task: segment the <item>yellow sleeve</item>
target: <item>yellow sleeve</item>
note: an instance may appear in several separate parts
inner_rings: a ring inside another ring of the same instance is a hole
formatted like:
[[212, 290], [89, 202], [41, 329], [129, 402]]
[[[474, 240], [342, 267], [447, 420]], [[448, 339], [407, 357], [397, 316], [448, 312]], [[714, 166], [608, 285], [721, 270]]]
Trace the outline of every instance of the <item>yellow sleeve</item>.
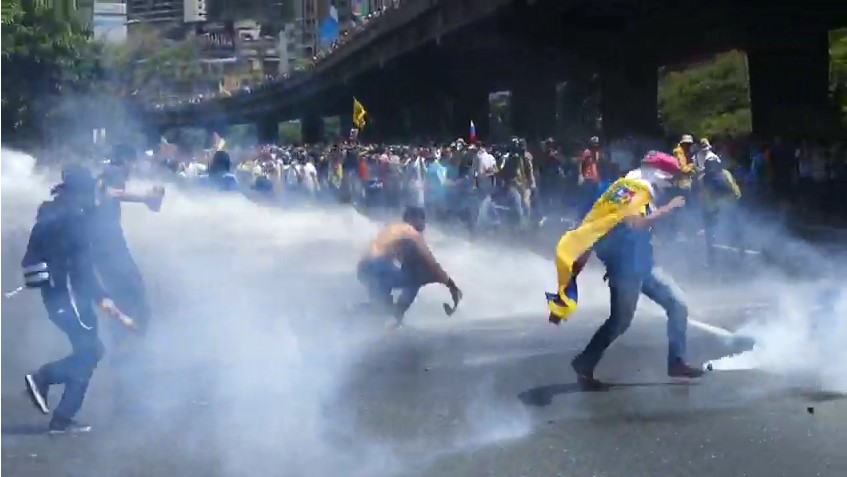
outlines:
[[688, 165], [688, 161], [686, 156], [683, 150], [680, 146], [674, 147], [673, 154], [674, 158], [676, 158], [682, 168]]
[[724, 169], [723, 172], [725, 178], [727, 182], [730, 186], [736, 199], [737, 200], [741, 198], [742, 194], [740, 188], [734, 178], [730, 171]]

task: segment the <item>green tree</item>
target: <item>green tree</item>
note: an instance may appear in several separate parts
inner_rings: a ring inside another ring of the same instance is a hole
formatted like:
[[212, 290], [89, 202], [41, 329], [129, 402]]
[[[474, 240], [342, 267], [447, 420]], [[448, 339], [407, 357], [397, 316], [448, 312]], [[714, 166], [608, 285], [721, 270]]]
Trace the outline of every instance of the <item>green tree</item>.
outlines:
[[131, 41], [109, 45], [105, 52], [105, 61], [109, 79], [115, 89], [125, 95], [137, 96], [143, 100], [185, 96], [208, 89], [217, 84], [218, 78], [205, 72], [201, 66], [201, 53], [199, 44], [191, 39], [176, 42], [166, 40], [151, 28], [134, 33]]
[[836, 99], [840, 104], [843, 117], [847, 120], [847, 29], [840, 29], [831, 32], [830, 37], [831, 78], [832, 85]]
[[102, 71], [99, 63], [100, 45], [91, 42], [91, 32], [74, 22], [60, 18], [44, 6], [30, 2], [4, 1], [2, 5], [2, 68], [4, 72], [2, 84], [2, 130], [6, 141], [26, 142], [42, 138], [53, 123], [62, 120], [59, 105], [63, 96], [84, 91], [99, 80]]
[[248, 147], [256, 144], [257, 133], [255, 124], [236, 124], [230, 126], [227, 130], [220, 133], [223, 134], [228, 146], [237, 146]]
[[664, 127], [669, 134], [691, 133], [700, 136], [711, 136], [715, 135], [736, 136], [748, 134], [752, 127], [746, 60], [745, 54], [736, 50], [715, 56], [715, 60], [677, 71], [663, 71], [660, 76], [658, 105]]
[[298, 144], [302, 143], [302, 128], [299, 120], [295, 120], [279, 123], [278, 127], [279, 139], [280, 143], [285, 144]]

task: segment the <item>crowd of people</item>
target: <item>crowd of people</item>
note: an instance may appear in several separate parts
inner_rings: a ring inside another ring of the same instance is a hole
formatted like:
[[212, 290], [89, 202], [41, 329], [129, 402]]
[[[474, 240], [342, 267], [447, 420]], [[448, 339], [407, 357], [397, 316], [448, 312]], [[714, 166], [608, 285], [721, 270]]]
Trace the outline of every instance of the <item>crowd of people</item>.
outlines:
[[[398, 209], [411, 204], [425, 209], [431, 220], [458, 225], [473, 236], [486, 235], [531, 236], [543, 228], [558, 228], [576, 222], [596, 200], [597, 192], [634, 167], [648, 150], [629, 153], [632, 163], [621, 163], [617, 154], [607, 153], [597, 137], [592, 137], [577, 154], [565, 152], [563, 146], [551, 139], [535, 144], [516, 138], [498, 145], [458, 139], [448, 144], [419, 146], [403, 145], [366, 145], [355, 142], [346, 142], [334, 145], [286, 146], [267, 145], [254, 148], [210, 151], [201, 159], [171, 155], [158, 161], [185, 183], [225, 181], [228, 190], [244, 190], [253, 197], [284, 203], [291, 197], [309, 197], [315, 200], [330, 199], [351, 202], [363, 209]], [[706, 138], [695, 143], [691, 135], [684, 135], [673, 152], [684, 172], [684, 177], [675, 186], [689, 201], [687, 218], [674, 221], [669, 230], [704, 236], [707, 247], [712, 248], [718, 236], [736, 228], [735, 212], [742, 199], [741, 189], [750, 185], [756, 191], [756, 171], [743, 171], [737, 164], [721, 159]], [[740, 242], [738, 233], [731, 238]]]

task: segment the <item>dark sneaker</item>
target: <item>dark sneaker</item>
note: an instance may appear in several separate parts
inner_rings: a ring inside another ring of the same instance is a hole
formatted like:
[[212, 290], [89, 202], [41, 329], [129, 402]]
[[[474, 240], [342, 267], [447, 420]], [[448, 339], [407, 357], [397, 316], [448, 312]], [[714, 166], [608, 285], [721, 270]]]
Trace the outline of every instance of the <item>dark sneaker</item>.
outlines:
[[88, 425], [81, 424], [73, 420], [67, 420], [53, 417], [49, 425], [49, 434], [54, 435], [68, 434], [85, 433], [90, 432], [92, 428]]
[[682, 361], [678, 361], [668, 366], [668, 374], [670, 377], [681, 378], [698, 378], [703, 376], [706, 372], [701, 368], [693, 367]]
[[25, 377], [25, 381], [27, 393], [34, 406], [41, 412], [48, 415], [50, 411], [48, 405], [48, 395], [49, 385], [39, 380], [36, 374], [27, 374]]
[[593, 369], [588, 368], [580, 359], [579, 355], [571, 361], [572, 370], [573, 369], [577, 376], [577, 383], [584, 391], [601, 391], [610, 389], [608, 385], [594, 378], [593, 373]]

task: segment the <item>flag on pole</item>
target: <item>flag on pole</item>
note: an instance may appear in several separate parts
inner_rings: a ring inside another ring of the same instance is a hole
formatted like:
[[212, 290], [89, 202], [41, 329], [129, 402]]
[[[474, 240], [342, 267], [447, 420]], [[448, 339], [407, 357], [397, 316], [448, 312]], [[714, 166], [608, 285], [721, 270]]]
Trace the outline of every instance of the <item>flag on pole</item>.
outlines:
[[475, 143], [477, 139], [475, 124], [474, 123], [471, 119], [470, 124], [469, 139], [471, 143]]
[[362, 104], [354, 96], [353, 101], [353, 123], [356, 128], [360, 130], [364, 128], [366, 124], [366, 120], [367, 112]]

